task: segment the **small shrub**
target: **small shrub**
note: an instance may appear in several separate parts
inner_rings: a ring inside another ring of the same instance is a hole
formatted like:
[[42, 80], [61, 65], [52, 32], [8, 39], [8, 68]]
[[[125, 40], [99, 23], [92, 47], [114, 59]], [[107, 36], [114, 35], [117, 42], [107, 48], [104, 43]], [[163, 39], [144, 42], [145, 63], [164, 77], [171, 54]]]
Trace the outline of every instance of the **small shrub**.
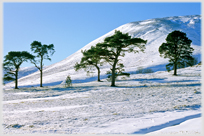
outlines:
[[12, 128], [10, 127], [15, 128], [20, 128], [24, 126], [25, 125], [13, 124], [8, 126], [6, 127], [8, 128]]
[[143, 67], [140, 67], [138, 68], [136, 73], [138, 74], [142, 74], [143, 72]]
[[150, 68], [144, 69], [143, 67], [139, 67], [136, 73], [139, 74], [149, 73], [153, 73], [154, 71]]
[[123, 77], [120, 79], [125, 80], [126, 80], [126, 77]]
[[28, 126], [31, 128], [32, 128], [35, 126], [33, 125]]
[[196, 90], [196, 91], [193, 92], [196, 94], [201, 94], [201, 92], [200, 92]]
[[153, 70], [149, 68], [148, 69], [144, 69], [143, 72], [144, 73], [153, 73]]
[[72, 85], [72, 81], [70, 75], [68, 75], [65, 82], [65, 87], [70, 87]]

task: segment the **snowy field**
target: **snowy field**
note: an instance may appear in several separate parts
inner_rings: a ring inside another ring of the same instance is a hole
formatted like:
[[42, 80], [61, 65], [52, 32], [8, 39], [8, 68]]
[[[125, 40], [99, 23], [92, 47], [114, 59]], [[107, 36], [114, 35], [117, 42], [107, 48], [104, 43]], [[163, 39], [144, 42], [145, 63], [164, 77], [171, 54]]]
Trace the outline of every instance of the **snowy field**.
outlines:
[[[173, 76], [173, 72], [166, 72], [165, 66], [168, 62], [168, 59], [161, 58], [157, 48], [164, 42], [167, 35], [174, 30], [180, 30], [186, 33], [188, 37], [192, 40], [192, 46], [194, 49], [193, 55], [200, 63], [201, 59], [201, 15], [188, 16], [160, 18], [128, 23], [121, 26], [94, 40], [70, 56], [59, 62], [43, 68], [43, 88], [38, 87], [40, 80], [40, 72], [34, 67], [20, 68], [18, 83], [20, 89], [14, 91], [14, 82], [7, 83], [3, 87], [3, 134], [99, 134], [145, 134], [149, 135], [154, 134], [201, 134], [202, 129], [201, 100], [202, 95], [201, 86], [201, 66], [190, 67], [178, 70], [178, 76]], [[129, 78], [121, 78], [116, 81], [117, 87], [110, 87], [110, 83], [106, 78], [106, 71], [111, 70], [108, 64], [101, 66], [101, 76], [102, 82], [97, 82], [97, 70], [87, 76], [85, 70], [75, 71], [73, 66], [81, 60], [82, 55], [81, 51], [89, 48], [104, 40], [104, 38], [113, 34], [115, 30], [119, 30], [124, 33], [128, 33], [133, 37], [141, 38], [149, 41], [146, 45], [145, 53], [141, 53], [134, 54], [128, 53], [123, 57], [120, 58], [125, 67], [125, 71], [131, 73]], [[70, 75], [73, 82], [73, 86], [69, 88], [65, 88], [63, 84], [68, 74]], [[155, 73], [143, 74], [135, 74], [139, 68], [147, 68], [152, 69]]]
[[53, 86], [22, 88], [17, 90], [11, 89], [4, 89], [3, 98], [3, 134], [28, 134], [32, 133], [37, 134], [148, 134], [201, 134], [202, 127], [201, 114], [201, 98], [202, 94], [201, 89], [201, 66], [195, 66], [178, 70], [178, 76], [172, 76], [173, 72], [159, 71], [154, 73], [144, 74], [131, 74], [129, 78], [122, 78], [117, 80], [116, 83], [117, 87], [110, 87], [110, 83], [104, 78], [101, 82], [91, 81], [93, 82], [75, 83], [69, 88], [65, 88], [63, 84]]

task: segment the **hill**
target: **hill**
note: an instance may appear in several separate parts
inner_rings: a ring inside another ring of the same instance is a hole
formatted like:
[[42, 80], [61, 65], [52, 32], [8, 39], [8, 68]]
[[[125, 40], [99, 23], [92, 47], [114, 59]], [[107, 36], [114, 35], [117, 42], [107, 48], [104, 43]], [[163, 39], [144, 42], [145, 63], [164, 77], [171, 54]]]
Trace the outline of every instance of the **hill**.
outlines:
[[[91, 42], [75, 53], [70, 56], [59, 62], [46, 67], [43, 72], [43, 85], [54, 85], [61, 84], [65, 80], [67, 75], [70, 75], [74, 83], [93, 81], [97, 79], [97, 74], [95, 70], [91, 75], [92, 76], [87, 76], [85, 71], [81, 71], [75, 72], [74, 67], [75, 63], [80, 61], [82, 55], [81, 50], [89, 49], [90, 47], [95, 45], [99, 42], [103, 42], [104, 38], [113, 35], [115, 30], [119, 30], [124, 33], [128, 33], [133, 37], [138, 37], [143, 39], [148, 40], [146, 47], [145, 53], [138, 53], [136, 54], [132, 53], [128, 53], [125, 57], [121, 58], [123, 63], [125, 67], [126, 72], [134, 73], [140, 68], [151, 68], [154, 72], [158, 71], [165, 70], [165, 66], [168, 62], [168, 59], [161, 58], [158, 51], [159, 46], [164, 42], [167, 35], [171, 32], [175, 30], [180, 30], [186, 33], [188, 38], [192, 40], [192, 47], [195, 49], [193, 54], [198, 60], [199, 63], [201, 59], [201, 15], [194, 15], [192, 16], [181, 16], [151, 19], [143, 21], [133, 22], [125, 24], [113, 30]], [[24, 86], [39, 86], [40, 79], [40, 75], [39, 71], [33, 73], [23, 77], [19, 78], [19, 87]], [[110, 66], [109, 65], [105, 65], [101, 67], [101, 77], [102, 79], [107, 77], [105, 73], [109, 70]], [[14, 86], [14, 83], [9, 83], [4, 86], [6, 87], [10, 87]]]

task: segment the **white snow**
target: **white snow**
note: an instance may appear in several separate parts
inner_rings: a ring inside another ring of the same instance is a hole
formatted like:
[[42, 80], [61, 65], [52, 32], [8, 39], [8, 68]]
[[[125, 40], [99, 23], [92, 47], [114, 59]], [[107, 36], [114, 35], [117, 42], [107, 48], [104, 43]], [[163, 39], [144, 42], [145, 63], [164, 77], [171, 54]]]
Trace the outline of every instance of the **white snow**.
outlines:
[[[89, 81], [82, 83], [74, 83], [72, 87], [68, 88], [64, 88], [63, 84], [54, 86], [48, 86], [42, 88], [38, 87], [4, 90], [3, 103], [3, 126], [4, 134], [28, 134], [32, 133], [41, 134], [178, 134], [201, 134], [201, 93], [201, 67], [199, 65], [178, 70], [178, 76], [173, 76], [172, 72], [160, 71], [148, 74], [133, 74], [128, 78], [125, 79], [121, 78], [116, 81], [117, 87], [110, 87], [110, 82], [103, 78], [103, 82]], [[190, 127], [185, 127], [191, 124], [193, 125]]]
[[150, 23], [154, 23], [154, 21], [150, 20], [146, 20], [148, 21], [144, 21], [140, 22], [140, 25], [145, 25]]
[[[140, 67], [146, 68], [150, 68], [154, 67], [156, 69], [153, 71], [165, 70], [165, 66], [168, 62], [168, 59], [161, 58], [158, 49], [160, 45], [164, 42], [167, 35], [174, 30], [181, 30], [187, 34], [188, 38], [192, 40], [192, 47], [195, 49], [193, 55], [197, 58], [199, 63], [201, 60], [201, 16], [197, 15], [193, 16], [173, 17], [166, 18], [152, 19], [138, 22], [133, 22], [125, 24], [113, 30], [91, 42], [75, 53], [63, 60], [59, 62], [46, 67], [43, 71], [43, 82], [45, 86], [53, 84], [56, 85], [62, 83], [66, 79], [67, 75], [71, 76], [73, 80], [78, 80], [82, 73], [82, 79], [86, 73], [82, 70], [78, 72], [74, 71], [74, 66], [76, 62], [80, 62], [82, 55], [81, 50], [89, 49], [90, 47], [95, 45], [99, 42], [103, 42], [104, 38], [113, 34], [114, 34], [115, 30], [119, 30], [124, 33], [128, 33], [133, 37], [138, 37], [147, 40], [146, 48], [145, 53], [126, 53], [125, 57], [121, 57], [122, 61], [120, 61], [124, 64], [125, 68], [131, 68], [131, 70], [125, 72], [134, 72]], [[19, 81], [19, 87], [39, 86], [40, 80], [40, 72], [36, 70], [36, 72], [20, 78]], [[110, 66], [107, 64], [101, 67], [101, 73], [105, 78], [105, 74], [108, 68], [110, 70]], [[4, 88], [14, 88], [14, 81], [5, 85]], [[94, 70], [93, 78], [97, 76], [97, 72]], [[188, 24], [192, 24], [189, 26]], [[192, 20], [194, 23], [193, 25]]]
[[198, 117], [194, 119], [190, 119], [181, 123], [181, 124], [175, 126], [169, 127], [153, 132], [149, 133], [150, 134], [156, 134], [154, 135], [159, 134], [190, 134], [194, 135], [197, 134], [201, 134], [202, 118], [200, 117]]
[[[63, 60], [50, 66], [45, 67], [43, 74], [43, 83], [44, 87], [39, 87], [40, 79], [39, 71], [33, 72], [34, 68], [26, 68], [21, 70], [30, 74], [19, 78], [19, 89], [15, 91], [13, 82], [6, 84], [3, 88], [3, 134], [28, 134], [32, 133], [39, 134], [201, 134], [201, 100], [202, 96], [201, 83], [201, 65], [178, 69], [178, 76], [173, 76], [173, 71], [165, 72], [165, 66], [168, 62], [168, 59], [164, 59], [159, 56], [158, 47], [164, 42], [168, 33], [174, 30], [181, 30], [187, 33], [190, 39], [194, 40], [192, 45], [195, 50], [193, 55], [198, 56], [198, 61], [201, 61], [200, 16], [186, 16], [184, 17], [173, 17], [135, 22], [129, 23], [121, 26], [116, 29], [129, 34], [134, 37], [140, 37], [148, 41], [146, 47], [145, 53], [132, 54], [127, 54], [120, 61], [125, 65], [125, 71], [131, 73], [130, 77], [118, 77], [116, 83], [117, 87], [110, 87], [110, 83], [107, 79], [106, 71], [111, 70], [109, 65], [101, 66], [101, 76], [102, 82], [97, 82], [97, 71], [93, 71], [88, 77], [84, 69], [77, 72], [73, 68], [76, 62], [80, 61], [82, 55], [80, 50]], [[82, 50], [89, 49], [91, 46], [103, 41], [104, 38], [113, 34], [115, 30], [114, 30], [102, 36], [83, 47]], [[136, 74], [136, 71], [140, 68], [151, 68], [155, 73]], [[64, 88], [64, 81], [69, 74], [73, 83], [72, 87]]]

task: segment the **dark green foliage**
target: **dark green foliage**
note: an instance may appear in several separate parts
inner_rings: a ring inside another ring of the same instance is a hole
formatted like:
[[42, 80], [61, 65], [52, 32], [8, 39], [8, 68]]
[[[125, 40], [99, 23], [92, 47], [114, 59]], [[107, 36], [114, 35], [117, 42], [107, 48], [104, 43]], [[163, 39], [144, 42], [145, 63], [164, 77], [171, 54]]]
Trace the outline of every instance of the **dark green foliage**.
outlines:
[[181, 65], [178, 65], [178, 68], [183, 68], [191, 66], [198, 64], [198, 62], [197, 58], [193, 57], [193, 59], [187, 60], [185, 61], [188, 61], [183, 63], [185, 64]]
[[15, 80], [15, 89], [18, 89], [18, 72], [20, 68], [20, 65], [24, 62], [30, 60], [34, 60], [35, 57], [31, 54], [25, 51], [19, 52], [21, 51], [10, 51], [12, 52], [8, 52], [8, 54], [3, 58], [5, 58], [4, 60], [3, 67], [6, 73], [7, 74], [4, 74], [3, 80], [6, 81], [10, 81]]
[[102, 60], [103, 57], [99, 55], [103, 53], [103, 52], [104, 51], [99, 48], [93, 46], [88, 50], [86, 50], [82, 51], [84, 50], [81, 51], [83, 55], [83, 57], [81, 59], [80, 63], [76, 63], [74, 67], [77, 72], [80, 69], [84, 69], [88, 72], [86, 73], [90, 73], [90, 70], [93, 70], [90, 68], [95, 67], [98, 71], [98, 81], [100, 81], [100, 69], [99, 65], [102, 65], [104, 62]]
[[70, 87], [72, 85], [72, 81], [70, 75], [68, 75], [65, 81], [65, 87]]
[[168, 71], [174, 69], [174, 75], [177, 75], [177, 68], [185, 67], [185, 65], [188, 66], [192, 66], [192, 61], [193, 63], [194, 59], [191, 55], [192, 55], [194, 49], [191, 47], [191, 43], [192, 41], [186, 37], [186, 34], [180, 31], [179, 31], [176, 30], [170, 33], [169, 33], [166, 39], [166, 43], [162, 43], [162, 44], [159, 48], [160, 56], [165, 58], [169, 58], [169, 64], [166, 65], [167, 72]]
[[9, 74], [5, 74], [3, 78], [4, 81], [12, 81], [16, 79], [12, 77], [11, 78], [12, 72], [9, 76]]
[[[99, 55], [103, 56], [106, 61], [107, 62], [112, 66], [111, 71], [111, 76], [114, 77], [111, 82], [111, 86], [115, 86], [115, 79], [116, 75], [122, 74], [124, 72], [121, 72], [123, 65], [123, 64], [118, 62], [120, 61], [119, 57], [124, 57], [126, 52], [130, 53], [132, 52], [137, 53], [140, 51], [144, 52], [146, 41], [140, 38], [130, 38], [132, 37], [127, 34], [129, 33], [124, 34], [121, 32], [116, 30], [114, 35], [110, 36], [111, 37], [106, 37], [102, 43], [99, 43], [95, 46], [100, 48], [103, 50], [105, 50]], [[136, 46], [139, 50], [137, 50], [135, 48]]]
[[50, 59], [49, 55], [53, 55], [55, 51], [54, 49], [54, 45], [53, 44], [47, 45], [43, 44], [45, 45], [42, 45], [41, 42], [35, 41], [34, 40], [32, 44], [31, 42], [31, 51], [34, 51], [32, 52], [38, 54], [35, 56], [43, 59], [51, 60], [51, 57]]
[[[124, 66], [121, 62], [119, 65], [118, 63], [118, 66], [115, 70], [115, 78], [116, 80], [118, 76], [124, 76], [128, 77], [131, 75], [128, 73], [123, 72], [126, 71], [122, 68], [124, 68]], [[108, 77], [111, 81], [112, 79], [112, 71], [107, 71]]]
[[[33, 60], [32, 62], [35, 66], [36, 67], [39, 69], [40, 73], [40, 87], [42, 87], [42, 82], [43, 66], [43, 60], [46, 59], [51, 61], [50, 55], [53, 55], [55, 51], [54, 49], [54, 45], [53, 44], [47, 45], [43, 44], [45, 45], [42, 45], [41, 42], [35, 41], [34, 40], [32, 44], [31, 42], [31, 51], [36, 54], [37, 54], [35, 58], [39, 58], [39, 60]], [[38, 62], [39, 64], [41, 66], [38, 66]]]

